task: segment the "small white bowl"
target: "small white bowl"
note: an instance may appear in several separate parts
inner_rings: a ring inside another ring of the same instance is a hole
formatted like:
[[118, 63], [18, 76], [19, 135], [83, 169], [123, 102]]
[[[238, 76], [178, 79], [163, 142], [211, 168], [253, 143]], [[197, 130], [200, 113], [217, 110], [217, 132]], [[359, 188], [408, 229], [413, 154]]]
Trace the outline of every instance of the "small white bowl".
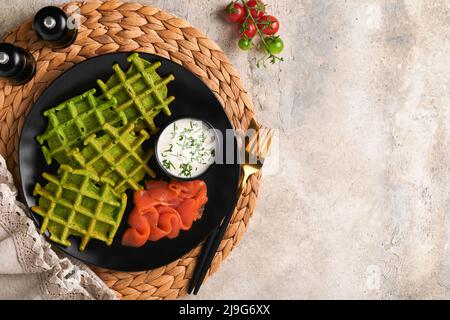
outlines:
[[187, 120], [199, 122], [204, 126], [214, 131], [214, 140], [216, 144], [214, 151], [217, 153], [218, 142], [216, 133], [212, 126], [207, 122], [203, 120], [193, 117], [188, 116], [179, 118], [171, 122], [165, 127], [161, 131], [155, 143], [155, 154], [158, 165], [165, 174], [174, 179], [183, 180], [191, 180], [196, 179], [205, 174], [210, 168], [214, 162], [214, 161], [207, 165], [192, 176], [184, 176], [178, 175], [168, 169], [163, 165], [159, 150], [164, 150], [168, 147], [168, 143], [165, 143], [162, 147], [161, 144], [165, 137], [169, 134], [171, 129], [175, 123], [180, 123]]

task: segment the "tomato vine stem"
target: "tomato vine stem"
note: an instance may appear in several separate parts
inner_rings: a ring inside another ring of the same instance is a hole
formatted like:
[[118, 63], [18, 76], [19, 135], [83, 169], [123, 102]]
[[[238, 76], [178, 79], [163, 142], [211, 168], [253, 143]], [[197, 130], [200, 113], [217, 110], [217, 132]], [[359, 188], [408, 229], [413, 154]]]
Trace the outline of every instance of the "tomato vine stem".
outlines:
[[242, 4], [246, 10], [247, 15], [245, 19], [243, 25], [243, 29], [245, 30], [246, 29], [248, 24], [247, 20], [249, 19], [254, 23], [257, 33], [261, 39], [261, 40], [263, 44], [266, 55], [256, 63], [259, 68], [261, 64], [261, 62], [265, 68], [265, 61], [270, 60], [273, 65], [277, 60], [280, 61], [284, 61], [284, 59], [273, 54], [269, 52], [267, 43], [265, 39], [266, 39], [261, 31], [258, 26], [258, 23], [254, 17], [252, 16], [251, 11], [245, 0], [241, 0]]

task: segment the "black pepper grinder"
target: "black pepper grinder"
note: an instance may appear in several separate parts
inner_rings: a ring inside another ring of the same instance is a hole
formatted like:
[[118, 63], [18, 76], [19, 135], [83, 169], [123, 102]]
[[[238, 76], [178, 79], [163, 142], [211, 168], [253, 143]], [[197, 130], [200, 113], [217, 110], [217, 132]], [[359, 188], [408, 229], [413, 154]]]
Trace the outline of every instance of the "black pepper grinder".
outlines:
[[70, 46], [76, 39], [78, 31], [76, 26], [69, 24], [67, 14], [60, 8], [53, 6], [48, 6], [39, 10], [35, 16], [33, 27], [39, 38], [47, 42], [47, 45], [53, 48], [62, 48]]
[[25, 83], [29, 81], [34, 76], [36, 69], [36, 63], [34, 57], [27, 51], [21, 48], [8, 43], [0, 43], [0, 78], [6, 79], [10, 83], [14, 85], [20, 85]]

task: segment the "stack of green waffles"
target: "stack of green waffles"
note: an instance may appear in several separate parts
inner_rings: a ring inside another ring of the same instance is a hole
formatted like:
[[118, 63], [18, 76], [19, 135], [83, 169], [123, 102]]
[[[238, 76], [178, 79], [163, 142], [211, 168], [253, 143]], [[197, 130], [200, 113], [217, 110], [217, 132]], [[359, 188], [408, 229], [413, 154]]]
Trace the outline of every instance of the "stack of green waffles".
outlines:
[[127, 60], [132, 64], [125, 73], [117, 64], [113, 66], [114, 74], [107, 82], [97, 81], [102, 92], [102, 96], [96, 96], [96, 90], [92, 89], [57, 106], [44, 112], [44, 116], [48, 117], [48, 126], [44, 133], [37, 138], [48, 165], [55, 161], [60, 165], [57, 176], [45, 173], [44, 178], [49, 181], [43, 188], [38, 182], [33, 193], [39, 197], [39, 203], [31, 209], [44, 218], [40, 232], [49, 231], [51, 240], [66, 246], [71, 245], [67, 238], [72, 234], [82, 238], [79, 250], [84, 250], [90, 239], [96, 239], [111, 244], [123, 216], [127, 201], [125, 192], [127, 189], [138, 190], [142, 188], [140, 184], [146, 174], [154, 178], [154, 173], [147, 164], [153, 154], [153, 150], [146, 151], [142, 150], [142, 144], [149, 139], [149, 135], [158, 132], [153, 119], [161, 112], [170, 117], [169, 105], [175, 97], [168, 97], [167, 84], [175, 79], [172, 74], [163, 80], [156, 71], [161, 62], [152, 63], [141, 58], [135, 52]]

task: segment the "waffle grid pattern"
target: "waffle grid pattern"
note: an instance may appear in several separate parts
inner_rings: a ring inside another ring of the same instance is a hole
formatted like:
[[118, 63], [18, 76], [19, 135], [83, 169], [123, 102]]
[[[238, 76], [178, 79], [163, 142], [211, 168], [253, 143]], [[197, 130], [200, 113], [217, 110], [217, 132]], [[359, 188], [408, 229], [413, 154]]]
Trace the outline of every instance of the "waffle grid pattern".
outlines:
[[146, 155], [140, 146], [150, 137], [145, 130], [141, 130], [137, 136], [133, 131], [135, 126], [131, 124], [120, 128], [115, 128], [108, 124], [104, 124], [103, 128], [105, 135], [98, 138], [93, 134], [85, 140], [86, 147], [82, 151], [76, 150], [71, 154], [77, 163], [83, 168], [89, 170], [102, 179], [110, 181], [115, 192], [121, 193], [130, 188], [135, 191], [142, 189], [142, 187], [139, 183], [147, 173], [151, 177], [156, 177], [155, 173], [147, 164], [153, 154], [153, 150], [149, 150]]
[[[88, 170], [102, 184], [109, 183], [116, 194], [121, 194], [130, 188], [135, 191], [142, 189], [140, 183], [147, 174], [154, 179], [155, 175], [147, 164], [154, 153], [150, 150], [144, 153], [142, 145], [150, 136], [144, 129], [135, 131], [135, 124], [143, 120], [155, 128], [153, 118], [162, 111], [167, 114], [171, 114], [168, 105], [174, 97], [164, 100], [161, 96], [167, 96], [167, 83], [174, 79], [173, 74], [164, 80], [155, 72], [161, 63], [151, 63], [139, 57], [137, 52], [127, 58], [131, 64], [127, 72], [123, 72], [117, 64], [113, 66], [115, 73], [106, 83], [113, 84], [118, 81], [111, 91], [99, 97], [95, 96], [96, 90], [92, 89], [59, 105], [43, 112], [49, 119], [46, 131], [37, 138], [47, 163], [51, 163], [53, 157], [63, 166], [67, 165]], [[83, 240], [79, 250], [83, 250], [92, 236], [109, 244], [113, 240], [103, 235], [93, 236], [94, 229], [83, 230], [82, 224], [74, 224], [70, 219], [61, 235], [62, 224], [45, 218], [46, 229], [41, 228], [41, 233], [48, 229], [52, 240], [64, 245], [70, 245], [68, 235], [81, 236]], [[39, 200], [39, 205], [33, 210], [46, 217], [45, 210], [49, 211], [52, 218], [65, 214], [69, 207], [62, 205], [68, 200], [63, 197], [69, 190], [65, 188], [60, 198]], [[63, 170], [58, 170], [64, 175], [52, 178], [53, 185], [59, 177], [65, 184], [67, 176]], [[34, 189], [37, 195], [41, 195], [45, 190], [38, 185]], [[46, 206], [46, 200], [57, 201], [57, 205]], [[80, 219], [80, 214], [70, 213], [71, 219]], [[90, 208], [91, 212], [97, 212], [98, 206]], [[100, 81], [101, 88], [105, 89], [107, 85]], [[121, 104], [118, 111], [118, 98]], [[48, 146], [42, 145], [45, 141]], [[95, 228], [96, 224], [92, 219]]]
[[[81, 95], [73, 98], [53, 108], [46, 110], [43, 114], [48, 118], [49, 124], [45, 132], [36, 138], [42, 146], [42, 151], [46, 160], [47, 164], [51, 164], [53, 157], [61, 164], [65, 163], [69, 164], [73, 161], [66, 155], [74, 148], [82, 145], [82, 141], [90, 135], [99, 131], [104, 123], [116, 124], [124, 120], [112, 109], [117, 103], [117, 99], [112, 99], [108, 101], [101, 100], [94, 96], [96, 90], [93, 89]], [[45, 142], [47, 146], [43, 145]]]
[[102, 183], [99, 187], [94, 183], [99, 181], [89, 171], [74, 169], [66, 165], [61, 165], [57, 176], [46, 173], [42, 176], [49, 182], [44, 188], [37, 184], [33, 193], [40, 196], [39, 205], [32, 208], [32, 210], [43, 217], [43, 221], [40, 232], [44, 232], [47, 228], [51, 234], [50, 239], [67, 247], [71, 244], [67, 237], [71, 235], [81, 236], [82, 240], [79, 248], [82, 252], [91, 239], [97, 239], [111, 244], [121, 221], [126, 205], [126, 194], [120, 196], [113, 191], [108, 183]]
[[140, 58], [138, 54], [134, 53], [127, 60], [132, 64], [126, 74], [117, 64], [112, 67], [116, 74], [105, 83], [100, 80], [96, 81], [107, 99], [112, 99], [116, 97], [121, 97], [116, 108], [119, 112], [124, 112], [129, 122], [144, 120], [151, 133], [156, 133], [157, 129], [153, 119], [162, 111], [169, 117], [171, 112], [168, 106], [175, 98], [172, 96], [165, 98], [166, 94], [161, 94], [168, 91], [166, 89], [167, 84], [174, 80], [174, 76], [170, 75], [163, 80], [156, 74], [156, 69], [161, 66], [160, 62], [151, 63], [148, 67], [145, 66], [148, 62]]

